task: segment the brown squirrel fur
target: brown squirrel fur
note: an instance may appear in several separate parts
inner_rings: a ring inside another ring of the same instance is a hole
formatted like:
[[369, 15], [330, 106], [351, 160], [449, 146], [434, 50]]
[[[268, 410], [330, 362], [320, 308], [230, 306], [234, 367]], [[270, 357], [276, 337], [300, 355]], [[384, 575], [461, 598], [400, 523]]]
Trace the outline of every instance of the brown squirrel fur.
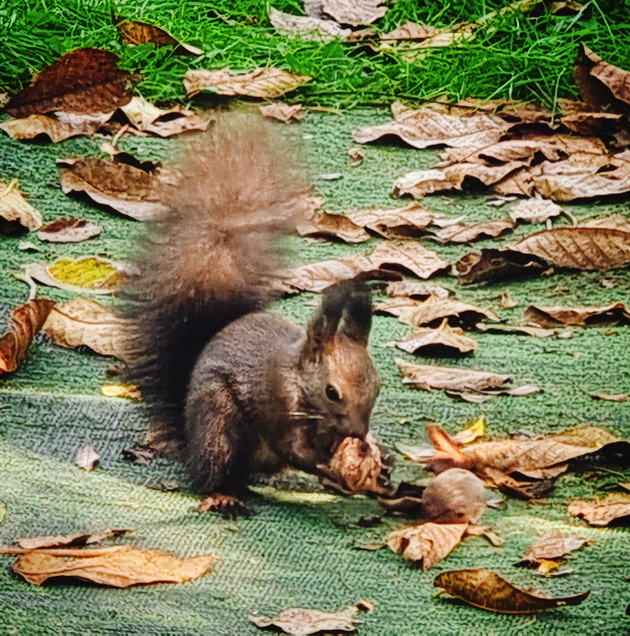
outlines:
[[130, 357], [130, 376], [140, 387], [154, 422], [180, 441], [196, 489], [206, 497], [206, 508], [229, 516], [243, 510], [238, 498], [252, 472], [273, 473], [288, 465], [321, 476], [318, 465], [327, 463], [341, 439], [348, 436], [366, 437], [370, 416], [379, 388], [378, 376], [366, 346], [371, 324], [371, 300], [364, 287], [348, 282], [331, 287], [307, 329], [263, 309], [277, 294], [282, 261], [275, 244], [278, 237], [291, 231], [303, 212], [306, 190], [295, 170], [296, 158], [282, 143], [272, 151], [260, 120], [230, 116], [220, 119], [211, 132], [189, 146], [178, 167], [179, 181], [175, 187], [166, 187], [162, 197], [169, 210], [155, 222], [136, 262], [138, 274], [128, 288], [130, 317], [138, 331]]

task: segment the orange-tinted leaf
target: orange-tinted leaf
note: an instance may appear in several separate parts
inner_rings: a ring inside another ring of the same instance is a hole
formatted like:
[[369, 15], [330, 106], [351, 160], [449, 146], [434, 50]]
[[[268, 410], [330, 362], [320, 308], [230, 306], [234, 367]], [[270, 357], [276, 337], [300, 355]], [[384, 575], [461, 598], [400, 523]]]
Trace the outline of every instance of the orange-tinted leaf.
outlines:
[[434, 584], [447, 592], [471, 605], [487, 610], [504, 613], [527, 613], [536, 612], [568, 605], [577, 605], [583, 602], [589, 595], [590, 591], [572, 596], [551, 598], [540, 591], [527, 592], [519, 589], [495, 573], [487, 570], [478, 569], [476, 570], [463, 570], [443, 572], [434, 579]]
[[62, 111], [76, 113], [96, 113], [112, 111], [130, 101], [132, 95], [128, 89], [132, 75], [116, 67], [119, 59], [113, 52], [92, 48], [84, 48], [72, 51], [64, 55], [36, 76], [30, 85], [12, 97], [4, 108], [13, 116], [19, 117], [56, 111]]
[[569, 502], [567, 510], [570, 515], [580, 517], [592, 526], [600, 527], [607, 526], [613, 522], [621, 521], [626, 522], [630, 519], [630, 495], [613, 493], [602, 499], [594, 501], [580, 500], [574, 500]]
[[82, 556], [66, 557], [54, 556], [43, 550], [29, 552], [19, 557], [13, 565], [13, 570], [30, 583], [40, 585], [51, 578], [60, 577], [70, 577], [112, 587], [124, 588], [135, 585], [162, 583], [181, 583], [199, 578], [208, 572], [216, 562], [216, 557], [210, 554], [184, 559], [180, 559], [168, 554], [150, 550], [122, 546], [107, 552], [101, 551], [93, 556], [87, 548]]
[[42, 299], [33, 299], [11, 312], [9, 323], [9, 331], [0, 340], [0, 374], [8, 373], [16, 370], [26, 357], [27, 351], [33, 339], [45, 322], [49, 313], [54, 305], [53, 301]]

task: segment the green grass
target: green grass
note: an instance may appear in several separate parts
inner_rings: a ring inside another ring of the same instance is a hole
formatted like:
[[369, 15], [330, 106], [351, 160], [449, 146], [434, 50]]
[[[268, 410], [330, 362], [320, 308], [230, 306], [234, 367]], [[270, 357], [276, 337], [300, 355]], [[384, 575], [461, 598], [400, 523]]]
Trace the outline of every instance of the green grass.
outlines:
[[[123, 67], [145, 77], [138, 90], [150, 100], [184, 100], [182, 77], [188, 68], [251, 70], [268, 64], [313, 77], [313, 81], [292, 94], [290, 100], [315, 105], [346, 107], [362, 103], [388, 103], [400, 98], [418, 102], [444, 93], [453, 99], [469, 97], [527, 99], [553, 105], [557, 97], [576, 97], [572, 71], [579, 44], [585, 43], [609, 62], [630, 68], [630, 15], [628, 3], [609, 0], [589, 0], [578, 15], [551, 15], [542, 3], [530, 15], [510, 10], [477, 30], [475, 39], [460, 46], [431, 50], [422, 60], [407, 62], [403, 53], [395, 51], [376, 53], [362, 44], [309, 42], [278, 35], [268, 20], [268, 3], [260, 0], [201, 2], [197, 0], [119, 0], [5, 0], [0, 11], [0, 88], [11, 93], [25, 85], [31, 77], [62, 54], [79, 47], [92, 46], [113, 50], [121, 56]], [[443, 27], [475, 20], [511, 3], [480, 0], [449, 2], [398, 0], [374, 27], [382, 34], [408, 21]], [[176, 37], [204, 49], [204, 56], [194, 57], [175, 55], [172, 47], [121, 45], [111, 12], [164, 27]], [[303, 14], [299, 0], [275, 0], [270, 4], [279, 10], [298, 15]]]

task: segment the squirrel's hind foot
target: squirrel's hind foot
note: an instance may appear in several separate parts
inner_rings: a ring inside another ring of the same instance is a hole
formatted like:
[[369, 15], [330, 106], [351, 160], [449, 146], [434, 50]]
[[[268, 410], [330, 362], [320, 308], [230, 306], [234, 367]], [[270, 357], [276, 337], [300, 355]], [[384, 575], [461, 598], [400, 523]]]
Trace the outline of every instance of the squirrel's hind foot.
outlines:
[[249, 508], [239, 499], [233, 495], [219, 494], [214, 494], [203, 498], [199, 503], [196, 509], [199, 512], [213, 512], [221, 514], [225, 519], [232, 520], [236, 519], [240, 516], [245, 517], [249, 517], [255, 514], [253, 510]]

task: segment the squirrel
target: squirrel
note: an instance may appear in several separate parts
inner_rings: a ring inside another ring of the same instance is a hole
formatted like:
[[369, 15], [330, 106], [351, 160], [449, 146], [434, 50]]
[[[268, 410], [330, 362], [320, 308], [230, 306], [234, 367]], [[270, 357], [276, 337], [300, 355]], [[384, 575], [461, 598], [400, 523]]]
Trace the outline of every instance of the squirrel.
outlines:
[[367, 347], [372, 317], [370, 292], [360, 283], [344, 281], [325, 290], [321, 306], [305, 329], [266, 309], [268, 303], [278, 297], [283, 268], [277, 240], [290, 233], [304, 213], [308, 191], [297, 173], [295, 153], [278, 140], [271, 146], [261, 121], [228, 114], [217, 119], [210, 131], [188, 145], [176, 167], [176, 183], [163, 186], [160, 196], [165, 211], [153, 221], [135, 262], [135, 274], [127, 289], [128, 306], [126, 313], [134, 328], [133, 348], [128, 357], [130, 378], [138, 385], [149, 410], [149, 416], [162, 434], [181, 445], [194, 487], [204, 498], [200, 508], [232, 517], [250, 512], [241, 499], [251, 472], [274, 474], [287, 466], [323, 477], [320, 466], [328, 462], [342, 439], [351, 435], [364, 440], [379, 387], [379, 377]]

